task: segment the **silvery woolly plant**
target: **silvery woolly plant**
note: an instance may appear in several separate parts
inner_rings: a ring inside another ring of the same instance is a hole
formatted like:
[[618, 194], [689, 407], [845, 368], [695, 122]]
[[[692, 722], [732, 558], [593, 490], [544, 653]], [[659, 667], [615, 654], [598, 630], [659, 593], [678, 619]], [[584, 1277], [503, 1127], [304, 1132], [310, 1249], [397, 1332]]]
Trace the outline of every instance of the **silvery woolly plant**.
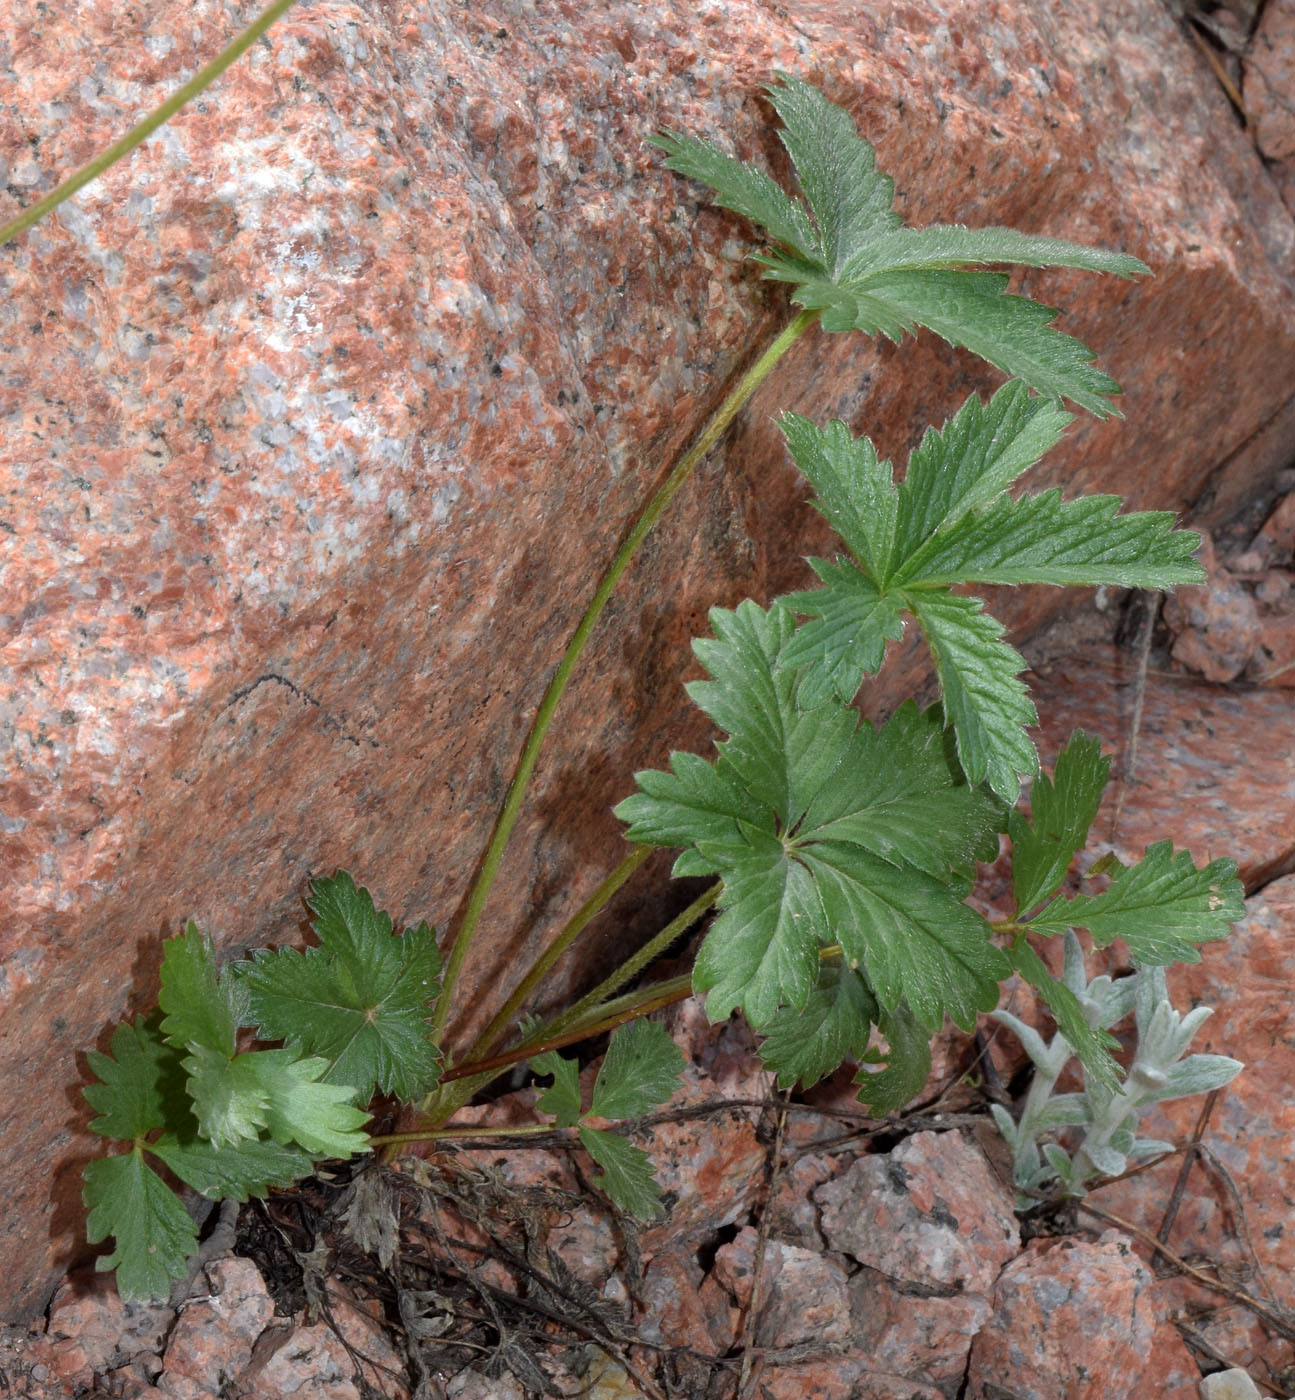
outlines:
[[[1073, 930], [1065, 931], [1063, 983], [1077, 998], [1089, 1027], [1107, 1032], [1133, 1010], [1137, 1037], [1135, 1056], [1122, 1082], [1116, 1087], [1095, 1079], [1083, 1068], [1083, 1091], [1057, 1094], [1055, 1085], [1076, 1051], [1059, 1029], [1049, 1041], [1009, 1011], [997, 1010], [991, 1016], [1016, 1034], [1034, 1066], [1034, 1079], [1017, 1122], [1001, 1105], [992, 1105], [994, 1120], [1013, 1152], [1013, 1181], [1020, 1192], [1017, 1208], [1026, 1209], [1058, 1191], [1065, 1197], [1083, 1197], [1095, 1179], [1121, 1176], [1128, 1166], [1174, 1150], [1171, 1143], [1136, 1135], [1138, 1116], [1154, 1104], [1223, 1088], [1244, 1068], [1241, 1062], [1221, 1054], [1186, 1054], [1197, 1031], [1213, 1010], [1201, 1005], [1183, 1015], [1174, 1009], [1168, 995], [1165, 968], [1139, 965], [1130, 976], [1115, 980], [1104, 973], [1087, 982], [1082, 948]], [[1073, 1153], [1045, 1137], [1065, 1128], [1081, 1130]]]

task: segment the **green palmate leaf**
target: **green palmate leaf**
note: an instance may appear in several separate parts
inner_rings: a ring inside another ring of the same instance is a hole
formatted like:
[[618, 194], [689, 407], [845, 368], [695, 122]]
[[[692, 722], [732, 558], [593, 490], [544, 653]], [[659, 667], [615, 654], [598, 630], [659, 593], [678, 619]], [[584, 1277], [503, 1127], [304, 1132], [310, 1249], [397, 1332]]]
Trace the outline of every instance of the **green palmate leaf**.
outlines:
[[713, 186], [719, 203], [763, 225], [781, 249], [758, 257], [767, 277], [793, 284], [792, 301], [819, 312], [826, 331], [858, 329], [898, 339], [920, 325], [978, 354], [1042, 392], [1067, 397], [1103, 418], [1113, 411], [1106, 396], [1119, 392], [1114, 381], [1092, 367], [1092, 354], [1082, 344], [1049, 328], [1055, 312], [1024, 298], [1004, 295], [1006, 277], [967, 269], [1001, 262], [1037, 267], [1063, 266], [1129, 277], [1148, 271], [1136, 258], [999, 228], [972, 230], [944, 224], [921, 230], [905, 228], [892, 208], [892, 180], [876, 170], [873, 146], [857, 134], [852, 119], [814, 88], [784, 74], [768, 95], [784, 124], [780, 135], [792, 158], [805, 203], [790, 199], [768, 176], [691, 137], [669, 134], [657, 138], [673, 169]]
[[829, 928], [834, 929], [851, 963], [862, 965], [883, 1009], [891, 1010], [904, 999], [921, 1025], [934, 1032], [947, 1016], [965, 1030], [973, 1029], [977, 1014], [996, 1005], [998, 981], [1006, 974], [1006, 963], [999, 949], [988, 941], [988, 929], [982, 917], [952, 895], [947, 884], [912, 868], [900, 869], [862, 851], [826, 842], [805, 848], [799, 853], [813, 874]]
[[330, 1063], [321, 1057], [303, 1058], [297, 1049], [254, 1051], [228, 1059], [201, 1048], [184, 1062], [190, 1076], [189, 1089], [201, 1135], [218, 1148], [229, 1148], [259, 1139], [264, 1131], [278, 1144], [296, 1143], [316, 1156], [348, 1156], [367, 1149], [367, 1138], [359, 1129], [369, 1116], [353, 1106], [351, 1087], [322, 1081]]
[[530, 1062], [533, 1072], [538, 1075], [553, 1075], [553, 1084], [536, 1100], [539, 1112], [555, 1115], [557, 1128], [574, 1126], [581, 1116], [581, 1101], [578, 1063], [573, 1059], [562, 1057], [555, 1051], [549, 1051], [532, 1058]]
[[859, 254], [843, 269], [848, 276], [1005, 264], [1042, 268], [1060, 266], [1129, 278], [1149, 273], [1149, 269], [1139, 260], [1128, 255], [1053, 238], [1027, 234], [1011, 228], [991, 227], [970, 229], [959, 225], [932, 225], [922, 229], [898, 228], [867, 243]]
[[887, 1043], [884, 1068], [875, 1071], [862, 1066], [854, 1081], [859, 1087], [859, 1099], [874, 1115], [881, 1116], [898, 1110], [922, 1092], [930, 1075], [931, 1061], [929, 1036], [902, 1001], [879, 1018], [879, 1028]]
[[807, 1089], [832, 1073], [847, 1059], [861, 1060], [868, 1048], [872, 1025], [880, 1014], [878, 1004], [863, 976], [836, 960], [822, 963], [818, 982], [802, 1009], [782, 1008], [766, 1023], [759, 1053], [766, 1068], [776, 1075], [779, 1088], [788, 1088], [799, 1082]]
[[1104, 584], [1121, 587], [1159, 589], [1203, 580], [1205, 571], [1190, 555], [1200, 544], [1196, 532], [1174, 529], [1171, 512], [1118, 513], [1120, 497], [1105, 495], [1090, 496], [1063, 503], [1059, 490], [1013, 501], [1003, 497], [982, 511], [965, 516], [945, 534], [935, 538], [899, 572], [899, 584], [946, 585], [965, 581], [988, 584], [1039, 583], [1057, 585]]
[[300, 1058], [295, 1050], [286, 1049], [255, 1052], [237, 1057], [245, 1075], [264, 1094], [264, 1125], [273, 1141], [284, 1145], [296, 1143], [313, 1155], [347, 1157], [368, 1149], [368, 1139], [360, 1129], [370, 1116], [352, 1103], [353, 1090], [347, 1085], [323, 1081], [330, 1063], [322, 1057]]
[[314, 1164], [311, 1155], [299, 1147], [265, 1140], [241, 1141], [233, 1148], [220, 1148], [197, 1137], [168, 1133], [148, 1145], [148, 1150], [159, 1158], [180, 1179], [199, 1193], [212, 1199], [231, 1199], [242, 1202], [252, 1196], [266, 1195], [273, 1188], [285, 1188], [311, 1173]]
[[[858, 329], [897, 341], [919, 326], [933, 331], [952, 345], [965, 348], [1041, 393], [1068, 398], [1102, 419], [1115, 413], [1107, 397], [1120, 393], [1119, 383], [1093, 365], [1094, 355], [1082, 342], [1050, 328], [1057, 311], [1026, 298], [1007, 294], [1008, 276], [996, 273], [926, 270], [875, 274], [833, 288], [830, 303], [820, 283], [809, 283], [793, 292], [793, 300], [809, 309], [825, 306], [822, 321], [825, 330]], [[849, 292], [852, 304], [841, 303], [841, 292]]]
[[1008, 832], [1013, 845], [1012, 862], [1013, 888], [1019, 914], [1024, 915], [1057, 891], [1078, 851], [1082, 849], [1097, 813], [1109, 774], [1110, 761], [1102, 755], [1099, 741], [1077, 731], [1058, 755], [1052, 780], [1042, 774], [1035, 780], [1030, 793], [1031, 815], [1028, 820], [1016, 810], [1008, 815]]
[[314, 929], [320, 945], [302, 952], [260, 950], [238, 968], [262, 1039], [279, 1039], [309, 1055], [323, 1056], [329, 1063], [327, 1081], [352, 1087], [363, 1100], [377, 1090], [411, 1101], [430, 1091], [439, 1078], [439, 1054], [429, 1035], [428, 1018], [438, 990], [440, 960], [431, 929], [424, 923], [395, 936], [390, 916], [375, 909], [371, 896], [344, 872], [313, 884]]
[[110, 1055], [97, 1051], [87, 1052], [88, 1065], [100, 1082], [86, 1087], [83, 1094], [99, 1115], [89, 1123], [91, 1131], [108, 1138], [132, 1140], [176, 1122], [188, 1111], [179, 1052], [165, 1040], [160, 1027], [160, 1016], [156, 1015], [117, 1025], [110, 1043]]
[[781, 654], [784, 666], [803, 670], [797, 691], [797, 702], [806, 709], [817, 707], [834, 696], [844, 700], [852, 700], [864, 675], [880, 671], [887, 641], [903, 638], [902, 599], [881, 594], [872, 581], [849, 561], [833, 564], [811, 557], [810, 566], [827, 587], [783, 596], [783, 604], [814, 619], [799, 626]]
[[90, 1161], [85, 1170], [83, 1200], [88, 1211], [87, 1238], [92, 1245], [112, 1236], [116, 1245], [111, 1253], [96, 1260], [99, 1270], [116, 1269], [117, 1288], [124, 1300], [163, 1299], [167, 1294], [172, 1280], [183, 1276], [188, 1259], [197, 1247], [197, 1226], [174, 1193], [145, 1163], [138, 1148], [130, 1153]]
[[717, 638], [695, 647], [714, 679], [692, 685], [689, 693], [730, 734], [713, 766], [675, 754], [672, 773], [638, 774], [640, 791], [616, 808], [635, 842], [686, 846], [687, 870], [721, 874], [720, 913], [697, 958], [695, 984], [710, 993], [708, 1014], [721, 1018], [738, 1006], [760, 1027], [782, 1006], [803, 1007], [818, 979], [819, 948], [841, 941], [850, 959], [866, 962], [865, 973], [885, 1005], [893, 1007], [902, 990], [927, 1023], [937, 1024], [945, 1011], [963, 1023], [990, 993], [1001, 960], [982, 921], [958, 901], [947, 882], [952, 872], [967, 865], [995, 819], [994, 805], [951, 768], [939, 719], [909, 706], [878, 731], [835, 700], [806, 713], [795, 701], [796, 672], [779, 664], [792, 625], [784, 608], [763, 611], [747, 601], [734, 613], [712, 612]]
[[1087, 928], [1097, 947], [1104, 947], [1117, 937], [1124, 940], [1136, 962], [1155, 966], [1200, 960], [1195, 944], [1225, 938], [1232, 924], [1244, 917], [1243, 893], [1233, 861], [1219, 859], [1198, 870], [1188, 852], [1174, 852], [1170, 841], [1163, 841], [1150, 846], [1141, 862], [1118, 871], [1105, 893], [1056, 900], [1028, 921], [1027, 927], [1039, 932], [1054, 933], [1071, 927]]
[[640, 1019], [617, 1028], [611, 1036], [607, 1052], [595, 1080], [590, 1113], [595, 1116], [613, 1120], [637, 1117], [669, 1099], [678, 1087], [684, 1067], [683, 1055], [664, 1028], [657, 1023]]
[[817, 506], [853, 552], [853, 561], [809, 561], [825, 587], [789, 595], [783, 604], [810, 617], [783, 648], [783, 665], [801, 668], [798, 697], [804, 708], [853, 697], [865, 673], [880, 669], [887, 640], [899, 639], [904, 611], [916, 614], [933, 649], [964, 768], [972, 782], [987, 780], [1004, 801], [1015, 801], [1020, 775], [1034, 773], [1038, 762], [1023, 729], [1036, 718], [1017, 674], [1024, 664], [978, 601], [950, 592], [961, 583], [1102, 583], [1152, 588], [1198, 579], [1201, 567], [1188, 557], [1199, 541], [1193, 532], [1174, 530], [1168, 513], [1117, 514], [1118, 498], [1101, 495], [1064, 504], [1056, 491], [1013, 502], [1004, 493], [1061, 436], [1070, 416], [1017, 381], [1003, 386], [986, 405], [972, 396], [942, 430], [929, 430], [910, 459], [903, 483], [895, 488], [891, 464], [878, 461], [872, 446], [837, 421], [822, 431], [805, 419], [789, 415], [782, 422], [793, 457], [814, 488]]
[[159, 1005], [166, 1015], [161, 1028], [173, 1044], [187, 1048], [204, 1046], [226, 1057], [234, 1053], [238, 1027], [246, 1022], [246, 998], [234, 977], [222, 972], [217, 963], [209, 940], [190, 922], [182, 935], [169, 940], [164, 944]]
[[817, 236], [803, 205], [792, 199], [766, 174], [747, 164], [740, 162], [711, 145], [685, 133], [662, 132], [647, 141], [666, 152], [668, 168], [708, 185], [716, 192], [716, 203], [741, 215], [762, 226], [774, 240], [797, 250], [816, 246]]
[[959, 760], [970, 783], [986, 782], [1006, 802], [1014, 802], [1019, 792], [1019, 775], [1032, 775], [1037, 769], [1037, 753], [1023, 729], [1037, 723], [1037, 714], [1023, 683], [1017, 678], [1025, 663], [1015, 650], [1002, 641], [1003, 626], [983, 611], [982, 600], [934, 591], [910, 595], [910, 603], [935, 658], [945, 711], [956, 734]]
[[661, 1206], [661, 1191], [654, 1178], [650, 1159], [647, 1154], [623, 1137], [613, 1132], [582, 1127], [577, 1131], [580, 1142], [593, 1159], [603, 1170], [603, 1174], [592, 1178], [592, 1185], [601, 1189], [619, 1209], [641, 1220], [651, 1220], [659, 1213]]
[[1008, 957], [1023, 979], [1039, 992], [1054, 1017], [1058, 1029], [1091, 1078], [1113, 1093], [1118, 1089], [1119, 1075], [1111, 1050], [1117, 1046], [1115, 1039], [1104, 1030], [1091, 1026], [1074, 991], [1052, 976], [1043, 962], [1022, 936], [1008, 949]]

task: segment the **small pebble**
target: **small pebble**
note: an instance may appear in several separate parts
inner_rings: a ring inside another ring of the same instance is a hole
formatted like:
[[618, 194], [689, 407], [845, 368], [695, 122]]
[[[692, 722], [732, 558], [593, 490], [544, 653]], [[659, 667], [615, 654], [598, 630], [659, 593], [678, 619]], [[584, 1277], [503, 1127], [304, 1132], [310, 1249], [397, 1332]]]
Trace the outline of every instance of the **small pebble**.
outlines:
[[1262, 1400], [1260, 1391], [1247, 1372], [1239, 1368], [1234, 1368], [1225, 1371], [1217, 1372], [1203, 1378], [1200, 1384], [1200, 1392], [1201, 1400]]

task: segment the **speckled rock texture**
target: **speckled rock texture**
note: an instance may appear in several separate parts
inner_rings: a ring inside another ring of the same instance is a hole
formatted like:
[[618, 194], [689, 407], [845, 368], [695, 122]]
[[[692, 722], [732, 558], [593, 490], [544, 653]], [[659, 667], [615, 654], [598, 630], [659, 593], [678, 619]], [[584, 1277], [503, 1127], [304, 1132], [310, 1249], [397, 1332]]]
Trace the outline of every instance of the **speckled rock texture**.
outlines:
[[1167, 1320], [1154, 1295], [1154, 1277], [1124, 1237], [1111, 1230], [1096, 1241], [1036, 1241], [1002, 1271], [995, 1290], [993, 1321], [977, 1335], [970, 1353], [968, 1400], [997, 1400], [1005, 1393], [1028, 1400], [1137, 1400], [1152, 1393], [1160, 1400], [1198, 1400], [1199, 1370], [1178, 1333]]
[[1138, 672], [1135, 658], [1121, 650], [1094, 648], [1082, 658], [1058, 661], [1031, 687], [1042, 721], [1041, 751], [1047, 764], [1073, 731], [1080, 728], [1100, 739], [1112, 759], [1112, 777], [1089, 840], [1092, 855], [1113, 848], [1122, 859], [1137, 860], [1151, 843], [1167, 837], [1202, 861], [1224, 856], [1235, 859], [1246, 890], [1254, 890], [1295, 867], [1295, 709], [1282, 691], [1209, 685], [1192, 676], [1152, 667], [1147, 673], [1133, 778], [1128, 780], [1128, 746], [1137, 702]]
[[1263, 7], [1258, 26], [1244, 61], [1243, 98], [1254, 127], [1254, 138], [1289, 206], [1295, 211], [1295, 110], [1290, 101], [1290, 93], [1295, 82], [1295, 3], [1291, 0], [1270, 0]]
[[[662, 124], [730, 135], [740, 152], [777, 157], [757, 90], [776, 68], [818, 79], [876, 141], [909, 218], [1007, 224], [1127, 248], [1158, 270], [1143, 286], [1031, 274], [1021, 286], [1056, 303], [1127, 389], [1128, 422], [1080, 423], [1040, 477], [1219, 519], [1283, 462], [1295, 418], [1288, 367], [1295, 344], [1291, 217], [1195, 51], [1158, 0], [998, 0], [974, 9], [946, 0], [844, 7], [815, 0], [573, 4], [402, 4], [303, 2], [196, 105], [57, 215], [0, 252], [0, 727], [9, 755], [0, 796], [0, 1076], [6, 1086], [7, 1189], [0, 1219], [1, 1312], [23, 1318], [41, 1305], [82, 1235], [78, 1177], [88, 1150], [74, 1055], [154, 997], [159, 941], [193, 916], [230, 950], [298, 935], [306, 876], [349, 867], [398, 916], [449, 923], [460, 901], [543, 682], [638, 498], [787, 308], [742, 260], [749, 231], [666, 172], [643, 138]], [[926, 339], [898, 348], [850, 339], [810, 343], [784, 365], [680, 503], [613, 605], [549, 752], [466, 989], [464, 1017], [477, 1022], [502, 994], [508, 967], [583, 898], [621, 853], [609, 810], [635, 767], [704, 739], [678, 685], [707, 606], [804, 580], [800, 556], [826, 546], [769, 421], [776, 408], [842, 416], [896, 454], [992, 375]], [[38, 197], [153, 106], [233, 34], [255, 6], [11, 2], [0, 20], [0, 218]], [[1025, 632], [1055, 600], [1029, 594], [1007, 611]], [[910, 657], [874, 701], [882, 708], [918, 674]]]
[[1016, 1254], [1020, 1244], [1011, 1192], [993, 1177], [982, 1155], [956, 1134], [916, 1133], [885, 1156], [860, 1158], [849, 1171], [813, 1192], [820, 1209], [824, 1236], [834, 1248], [895, 1281], [931, 1290], [989, 1292], [1000, 1267]]

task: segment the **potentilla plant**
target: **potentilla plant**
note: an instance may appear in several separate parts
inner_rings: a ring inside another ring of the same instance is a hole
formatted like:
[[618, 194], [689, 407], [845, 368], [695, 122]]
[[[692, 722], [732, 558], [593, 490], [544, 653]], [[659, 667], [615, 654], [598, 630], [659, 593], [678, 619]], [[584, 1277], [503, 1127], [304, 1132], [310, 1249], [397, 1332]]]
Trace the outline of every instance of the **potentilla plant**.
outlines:
[[[1196, 944], [1223, 936], [1243, 909], [1233, 864], [1217, 859], [1203, 868], [1162, 842], [1097, 893], [1066, 898], [1057, 892], [1095, 814], [1107, 773], [1092, 740], [1076, 739], [1051, 780], [1036, 779], [1029, 818], [1014, 810], [1021, 782], [1038, 772], [1022, 661], [971, 587], [1007, 584], [1097, 584], [1162, 589], [1203, 577], [1191, 554], [1199, 540], [1164, 513], [1122, 513], [1117, 497], [1008, 494], [1066, 430], [1064, 400], [1106, 418], [1118, 389], [1081, 343], [1053, 329], [1054, 310], [1007, 292], [1008, 276], [985, 265], [1061, 266], [1131, 277], [1148, 271], [1136, 258], [1006, 229], [907, 228], [893, 208], [893, 186], [847, 113], [803, 81], [785, 75], [767, 91], [800, 184], [798, 197], [715, 146], [679, 132], [656, 136], [671, 169], [712, 186], [718, 203], [762, 227], [769, 241], [757, 259], [799, 308], [646, 501], [602, 580], [544, 694], [444, 962], [427, 923], [400, 932], [345, 871], [312, 885], [313, 947], [262, 951], [223, 967], [193, 925], [164, 948], [159, 1012], [114, 1029], [108, 1054], [91, 1053], [93, 1129], [115, 1146], [85, 1170], [89, 1240], [115, 1242], [101, 1261], [127, 1296], [158, 1296], [187, 1271], [198, 1229], [157, 1166], [208, 1197], [242, 1199], [302, 1179], [320, 1160], [485, 1131], [454, 1126], [453, 1114], [504, 1068], [526, 1060], [546, 1079], [535, 1130], [569, 1129], [602, 1170], [597, 1184], [620, 1209], [648, 1218], [660, 1204], [646, 1155], [613, 1127], [670, 1096], [682, 1057], [648, 1012], [698, 992], [715, 1021], [740, 1010], [760, 1035], [762, 1057], [781, 1085], [812, 1084], [848, 1060], [859, 1063], [860, 1100], [881, 1115], [919, 1093], [929, 1073], [929, 1038], [948, 1018], [966, 1030], [998, 1003], [1000, 982], [1015, 972], [1039, 990], [1096, 1092], [1123, 1093], [1108, 1029], [1088, 1016], [1072, 979], [1054, 979], [1028, 940], [1082, 927], [1103, 943], [1120, 936], [1141, 967], [1198, 957]], [[779, 422], [790, 453], [841, 544], [836, 558], [810, 560], [820, 587], [709, 614], [712, 635], [693, 644], [708, 677], [687, 690], [724, 736], [712, 758], [677, 752], [618, 806], [630, 852], [517, 983], [489, 1027], [470, 1045], [447, 1044], [445, 1031], [465, 961], [548, 728], [604, 605], [653, 524], [776, 362], [811, 330], [904, 337], [920, 327], [976, 352], [1009, 377], [987, 403], [971, 397], [944, 427], [927, 431], [900, 482], [864, 436], [788, 413]], [[540, 1025], [519, 1018], [536, 986], [655, 847], [678, 848], [675, 874], [713, 880], [692, 905], [589, 994]], [[927, 639], [939, 684], [940, 702], [925, 711], [908, 701], [883, 725], [862, 721], [852, 700], [910, 623]], [[1017, 917], [991, 925], [969, 903], [979, 858], [995, 857], [1004, 831], [1013, 846]], [[691, 974], [625, 989], [709, 911], [716, 910]], [[556, 1050], [611, 1029], [610, 1045], [585, 1109], [575, 1063]], [[374, 1137], [363, 1130], [375, 1092], [411, 1105], [410, 1131]]]

